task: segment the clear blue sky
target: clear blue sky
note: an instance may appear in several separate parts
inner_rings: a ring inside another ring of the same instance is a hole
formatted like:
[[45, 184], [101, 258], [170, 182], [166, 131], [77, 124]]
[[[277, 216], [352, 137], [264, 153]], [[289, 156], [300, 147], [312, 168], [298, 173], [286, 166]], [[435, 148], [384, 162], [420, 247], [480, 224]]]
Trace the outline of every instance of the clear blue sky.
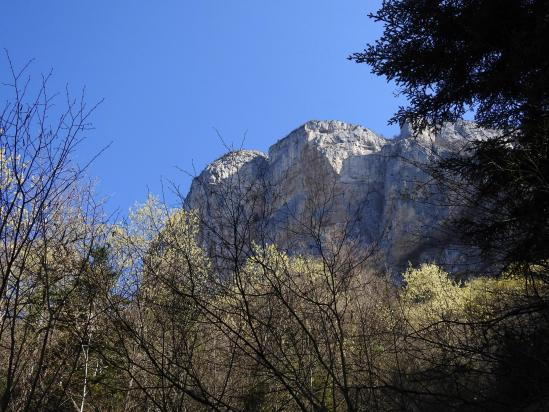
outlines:
[[[381, 1], [335, 0], [58, 0], [3, 0], [0, 46], [7, 49], [15, 63], [20, 65], [34, 57], [31, 74], [54, 70], [53, 90], [64, 90], [66, 82], [74, 93], [86, 86], [89, 103], [105, 99], [93, 118], [95, 128], [80, 155], [83, 159], [112, 141], [112, 146], [93, 165], [90, 174], [98, 178], [98, 193], [109, 197], [108, 210], [119, 208], [122, 215], [133, 204], [144, 199], [148, 190], [159, 193], [161, 178], [176, 181], [186, 190], [191, 179], [176, 168], [193, 171], [193, 163], [198, 171], [225, 151], [213, 128], [217, 128], [227, 143], [238, 146], [246, 133], [245, 148], [264, 150], [298, 126], [310, 119], [335, 119], [363, 125], [387, 136], [397, 134], [397, 127], [387, 125], [387, 120], [401, 102], [394, 94], [394, 88], [383, 79], [371, 75], [369, 67], [345, 60], [351, 52], [358, 51], [380, 34], [381, 27], [365, 16], [378, 7]], [[5, 63], [2, 59], [0, 76], [5, 76]]]

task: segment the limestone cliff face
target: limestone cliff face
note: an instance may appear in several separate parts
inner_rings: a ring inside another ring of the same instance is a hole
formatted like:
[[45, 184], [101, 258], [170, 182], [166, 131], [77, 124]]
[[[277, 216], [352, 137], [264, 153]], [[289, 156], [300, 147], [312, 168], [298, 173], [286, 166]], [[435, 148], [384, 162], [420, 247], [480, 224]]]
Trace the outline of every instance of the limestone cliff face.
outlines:
[[424, 132], [414, 135], [406, 124], [395, 139], [386, 139], [363, 127], [336, 121], [310, 121], [270, 147], [267, 155], [260, 152], [245, 150], [228, 153], [208, 166], [193, 182], [186, 200], [187, 207], [198, 209], [206, 222], [228, 226], [237, 221], [245, 221], [248, 226], [242, 236], [259, 237], [302, 252], [308, 248], [307, 241], [296, 241], [296, 234], [306, 232], [314, 237], [314, 229], [324, 233], [339, 232], [358, 240], [366, 246], [375, 244], [383, 254], [385, 263], [391, 270], [399, 270], [409, 261], [415, 262], [427, 260], [456, 265], [463, 259], [465, 251], [453, 245], [451, 236], [441, 234], [438, 230], [441, 222], [448, 218], [450, 211], [443, 201], [444, 194], [432, 185], [426, 184], [427, 179], [420, 166], [445, 153], [462, 149], [469, 141], [488, 137], [495, 132], [477, 128], [474, 124], [463, 121], [446, 125], [437, 133]]

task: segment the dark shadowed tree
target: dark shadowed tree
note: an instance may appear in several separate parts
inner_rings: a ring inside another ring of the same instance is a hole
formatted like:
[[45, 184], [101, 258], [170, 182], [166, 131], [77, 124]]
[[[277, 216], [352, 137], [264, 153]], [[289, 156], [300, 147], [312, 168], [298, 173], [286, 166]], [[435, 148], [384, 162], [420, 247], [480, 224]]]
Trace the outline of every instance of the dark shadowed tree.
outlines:
[[465, 240], [481, 247], [485, 253], [496, 257], [504, 263], [516, 261], [545, 263], [549, 252], [549, 81], [549, 2], [544, 0], [465, 0], [445, 1], [423, 0], [388, 0], [370, 17], [384, 25], [383, 35], [362, 52], [354, 53], [349, 59], [370, 65], [373, 72], [395, 82], [400, 92], [409, 102], [406, 107], [401, 107], [390, 121], [395, 122], [411, 121], [415, 129], [437, 126], [446, 121], [453, 121], [472, 111], [479, 126], [500, 129], [502, 134], [492, 139], [472, 142], [462, 153], [440, 161], [432, 171], [441, 183], [460, 181], [459, 187], [468, 192], [467, 201], [468, 211], [456, 222], [462, 230]]

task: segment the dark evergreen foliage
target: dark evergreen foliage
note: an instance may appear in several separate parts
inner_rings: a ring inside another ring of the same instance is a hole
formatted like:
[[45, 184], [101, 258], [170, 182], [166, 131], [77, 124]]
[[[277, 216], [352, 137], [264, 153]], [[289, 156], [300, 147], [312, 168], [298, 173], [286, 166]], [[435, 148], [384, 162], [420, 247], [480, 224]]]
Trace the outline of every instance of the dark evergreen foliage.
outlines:
[[462, 229], [463, 239], [480, 246], [484, 251], [506, 263], [518, 261], [544, 263], [549, 256], [549, 1], [543, 0], [389, 0], [383, 2], [381, 9], [370, 17], [384, 24], [383, 36], [363, 51], [350, 56], [350, 60], [371, 65], [373, 72], [395, 82], [401, 92], [408, 100], [408, 106], [400, 108], [391, 122], [411, 121], [415, 128], [440, 125], [444, 121], [456, 120], [472, 110], [479, 126], [501, 129], [501, 137], [472, 143], [465, 151], [449, 159], [442, 160], [431, 172], [443, 183], [462, 183], [459, 190], [467, 190], [472, 196], [463, 196], [469, 211], [456, 222]]

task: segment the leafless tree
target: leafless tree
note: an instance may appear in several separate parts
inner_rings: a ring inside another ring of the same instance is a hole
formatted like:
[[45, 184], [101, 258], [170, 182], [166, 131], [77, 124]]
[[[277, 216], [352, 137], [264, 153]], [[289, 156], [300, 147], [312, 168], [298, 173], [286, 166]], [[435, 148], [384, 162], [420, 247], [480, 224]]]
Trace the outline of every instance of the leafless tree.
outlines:
[[[84, 180], [85, 165], [79, 167], [73, 160], [74, 151], [81, 143], [91, 126], [89, 119], [96, 106], [87, 107], [84, 98], [74, 99], [66, 92], [66, 108], [60, 109], [55, 104], [62, 97], [49, 94], [48, 85], [51, 75], [43, 76], [38, 84], [34, 83], [27, 74], [29, 65], [17, 70], [6, 53], [10, 79], [1, 86], [7, 99], [3, 104], [0, 113], [0, 340], [0, 370], [2, 375], [0, 387], [0, 410], [35, 410], [51, 403], [60, 390], [61, 394], [69, 387], [72, 373], [79, 368], [82, 354], [88, 357], [85, 343], [74, 352], [72, 346], [72, 325], [67, 324], [67, 307], [82, 281], [89, 275], [89, 265], [101, 234], [99, 206], [93, 199], [89, 186]], [[80, 410], [84, 409], [86, 386], [84, 381]], [[87, 324], [91, 325], [94, 312], [90, 311]]]

